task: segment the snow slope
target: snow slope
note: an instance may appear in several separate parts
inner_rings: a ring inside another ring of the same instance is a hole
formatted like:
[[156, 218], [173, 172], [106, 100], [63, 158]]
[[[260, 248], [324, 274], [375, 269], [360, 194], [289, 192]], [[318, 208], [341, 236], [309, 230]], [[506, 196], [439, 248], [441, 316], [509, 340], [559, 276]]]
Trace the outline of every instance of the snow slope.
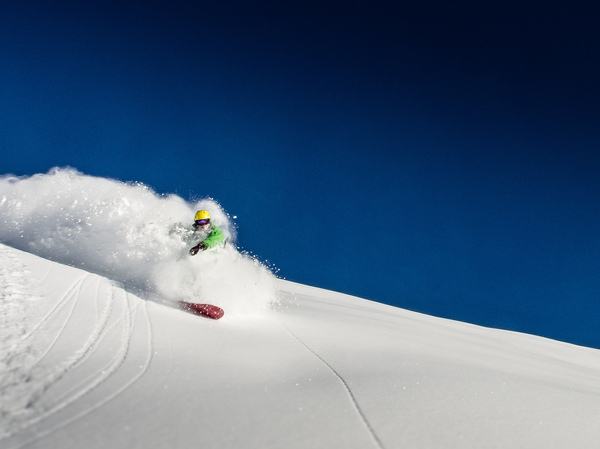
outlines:
[[489, 329], [414, 313], [353, 297], [283, 281], [277, 283], [281, 296], [278, 307], [252, 316], [226, 316], [220, 322], [201, 318], [144, 298], [102, 276], [54, 262], [2, 245], [0, 249], [0, 275], [2, 331], [0, 448], [173, 448], [177, 447], [232, 448], [290, 447], [407, 448], [537, 448], [596, 448], [600, 437], [600, 352], [529, 335]]
[[[191, 205], [178, 197], [157, 195], [145, 186], [86, 176], [70, 168], [28, 177], [0, 176], [0, 448], [281, 448], [566, 448], [597, 448], [600, 434], [600, 352], [538, 337], [486, 328], [432, 317], [341, 294], [276, 279], [269, 268], [235, 247], [235, 224], [216, 202], [207, 198]], [[208, 208], [231, 241], [224, 250], [188, 256], [190, 237], [188, 223], [198, 208]], [[177, 310], [174, 300], [183, 297], [199, 300], [207, 298], [226, 309], [226, 316], [217, 322]]]

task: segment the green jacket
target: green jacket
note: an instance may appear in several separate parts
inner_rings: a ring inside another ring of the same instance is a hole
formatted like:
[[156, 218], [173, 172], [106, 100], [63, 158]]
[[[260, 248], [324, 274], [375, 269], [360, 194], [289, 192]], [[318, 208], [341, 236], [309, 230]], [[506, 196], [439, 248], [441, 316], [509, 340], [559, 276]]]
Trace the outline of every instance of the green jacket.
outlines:
[[225, 240], [223, 233], [219, 227], [211, 223], [209, 232], [206, 238], [202, 242], [206, 245], [206, 249], [212, 248], [220, 244], [224, 244]]

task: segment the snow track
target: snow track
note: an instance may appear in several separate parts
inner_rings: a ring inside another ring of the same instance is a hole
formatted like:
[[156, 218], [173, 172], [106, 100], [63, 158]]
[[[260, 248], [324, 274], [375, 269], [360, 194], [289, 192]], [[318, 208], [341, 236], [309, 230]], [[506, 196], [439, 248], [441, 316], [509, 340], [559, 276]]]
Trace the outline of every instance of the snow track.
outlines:
[[[84, 278], [89, 275], [85, 273], [80, 276], [77, 279], [66, 291], [45, 316], [41, 319], [39, 323], [32, 328], [24, 337], [24, 340], [28, 339], [41, 327], [51, 319], [53, 315], [61, 311], [65, 307], [67, 306], [70, 301], [74, 296], [74, 292], [79, 292], [81, 289], [81, 284]], [[75, 304], [73, 300], [73, 306]], [[49, 346], [48, 350], [51, 348]]]
[[[67, 308], [66, 317], [60, 317], [62, 320], [62, 325], [55, 334], [50, 343], [39, 357], [35, 361], [30, 368], [33, 368], [41, 362], [53, 348], [58, 340], [60, 338], [71, 319], [76, 305], [78, 296], [81, 292], [81, 285], [83, 281], [88, 275], [84, 274], [73, 284], [59, 300], [56, 304], [32, 330], [23, 339], [28, 339], [38, 330], [49, 323], [54, 315], [58, 315], [63, 309]], [[61, 371], [60, 369], [52, 373], [56, 376]], [[67, 365], [64, 369], [65, 370], [69, 369]], [[31, 401], [28, 406], [28, 407], [32, 405]]]
[[[105, 278], [65, 267], [58, 268], [74, 272], [73, 281], [46, 298], [37, 298], [36, 307], [45, 308], [34, 325], [27, 304], [33, 300], [21, 292], [27, 290], [26, 267], [5, 247], [0, 247], [0, 285], [2, 289], [0, 317], [22, 317], [15, 323], [2, 323], [3, 341], [0, 392], [2, 420], [0, 427], [0, 444], [4, 447], [18, 448], [26, 446], [89, 414], [120, 395], [144, 375], [149, 368], [152, 358], [152, 328], [145, 301], [135, 298]], [[137, 357], [129, 357], [132, 339], [137, 338], [136, 327], [141, 339], [146, 342], [147, 351], [143, 361], [138, 365]], [[110, 383], [108, 392], [99, 390]], [[19, 393], [19, 401], [11, 397]]]
[[[124, 336], [120, 350], [111, 363], [103, 369], [67, 393], [57, 404], [53, 409], [33, 420], [28, 425], [36, 423], [61, 410], [90, 393], [101, 385], [121, 367], [125, 361], [129, 350], [131, 333], [131, 315], [128, 320], [124, 322], [128, 325], [123, 326], [123, 332]], [[100, 400], [96, 402], [90, 407], [86, 408], [55, 426], [38, 433], [35, 437], [19, 447], [26, 445], [55, 433], [70, 424], [88, 415], [116, 398], [129, 388], [143, 376], [147, 373], [151, 363], [153, 351], [152, 346], [152, 329], [149, 317], [147, 311], [147, 303], [143, 303], [144, 314], [147, 327], [147, 340], [149, 344], [146, 358], [138, 373], [133, 376], [127, 381]], [[129, 334], [129, 338], [124, 337]]]
[[280, 321], [281, 325], [286, 329], [289, 334], [318, 360], [327, 367], [327, 368], [339, 381], [345, 390], [355, 410], [375, 444], [378, 448], [383, 449], [384, 447], [368, 420], [365, 414], [361, 408], [349, 385], [344, 379], [341, 374], [337, 372], [334, 367], [313, 350], [289, 329], [285, 324]]

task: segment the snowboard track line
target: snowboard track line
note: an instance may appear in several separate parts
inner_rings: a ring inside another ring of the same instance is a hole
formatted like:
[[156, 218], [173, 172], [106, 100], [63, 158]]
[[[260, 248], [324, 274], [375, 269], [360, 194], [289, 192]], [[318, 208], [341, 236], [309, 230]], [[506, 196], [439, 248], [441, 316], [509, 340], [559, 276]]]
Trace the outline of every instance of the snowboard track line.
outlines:
[[[82, 392], [75, 398], [71, 402], [91, 392], [104, 382], [122, 366], [125, 362], [130, 349], [132, 335], [134, 323], [134, 316], [137, 311], [140, 304], [142, 304], [145, 320], [146, 321], [148, 350], [146, 357], [138, 373], [110, 394], [90, 407], [86, 409], [55, 426], [39, 433], [33, 438], [16, 447], [15, 449], [24, 447], [34, 442], [50, 435], [96, 410], [102, 407], [122, 394], [147, 373], [151, 365], [153, 358], [154, 351], [153, 346], [153, 326], [147, 308], [147, 301], [140, 302], [134, 309], [130, 309], [128, 297], [129, 293], [125, 292], [127, 306], [123, 313], [123, 319], [128, 322], [127, 329], [123, 329], [123, 333], [122, 346], [119, 355], [114, 360], [108, 374], [99, 379], [86, 391]], [[129, 337], [125, 338], [126, 333]]]
[[[116, 373], [126, 361], [130, 351], [131, 342], [134, 331], [134, 320], [140, 305], [144, 316], [148, 353], [138, 372], [110, 394], [90, 407], [45, 430], [39, 431], [35, 436], [18, 442], [13, 448], [21, 448], [41, 439], [80, 419], [119, 396], [146, 374], [150, 367], [153, 356], [153, 333], [152, 324], [148, 313], [146, 300], [138, 303], [135, 307], [131, 307], [128, 292], [124, 291], [121, 315], [112, 326], [106, 326], [113, 311], [115, 290], [113, 283], [109, 282], [108, 299], [103, 311], [96, 316], [96, 327], [88, 338], [86, 344], [72, 355], [68, 368], [72, 369], [85, 362], [90, 353], [95, 351], [108, 332], [116, 326], [121, 326], [120, 347], [113, 359], [103, 369], [89, 377], [89, 383], [84, 386], [78, 385], [57, 398], [55, 404], [36, 416], [30, 417], [11, 429], [8, 433], [0, 437], [0, 442], [9, 439], [65, 409], [78, 400], [92, 392]], [[72, 301], [77, 302], [78, 295], [71, 293], [76, 285], [80, 294], [83, 277], [70, 288], [71, 292], [64, 295], [63, 300], [68, 296], [72, 296]], [[56, 378], [58, 372], [53, 372], [50, 377], [55, 377], [48, 384], [40, 386], [38, 393], [42, 393], [51, 385], [62, 378], [63, 373]], [[30, 398], [34, 403], [36, 398]], [[42, 321], [45, 322], [49, 316]], [[98, 287], [96, 292], [98, 296]]]
[[346, 391], [358, 415], [378, 448], [385, 449], [381, 441], [375, 432], [361, 408], [349, 385], [344, 379], [329, 363], [313, 350], [290, 330], [285, 324], [278, 319], [279, 323], [284, 327], [291, 336], [323, 364], [327, 367], [329, 371], [335, 375]]

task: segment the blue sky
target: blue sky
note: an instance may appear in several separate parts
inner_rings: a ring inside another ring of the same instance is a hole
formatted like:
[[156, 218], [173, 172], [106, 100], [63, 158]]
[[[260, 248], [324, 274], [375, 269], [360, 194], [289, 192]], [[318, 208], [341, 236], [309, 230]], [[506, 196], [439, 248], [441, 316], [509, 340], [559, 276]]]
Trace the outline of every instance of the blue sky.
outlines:
[[0, 6], [0, 173], [23, 175], [45, 172], [55, 166], [72, 166], [87, 174], [145, 183], [160, 193], [175, 193], [185, 198], [213, 197], [237, 220], [239, 245], [275, 265], [282, 277], [448, 318], [528, 332], [600, 348], [595, 319], [599, 311], [599, 193], [600, 43], [591, 5], [508, 2], [492, 5], [427, 1], [415, 5], [377, 0], [363, 3], [305, 1], [295, 6], [269, 2], [38, 2], [26, 1]]

